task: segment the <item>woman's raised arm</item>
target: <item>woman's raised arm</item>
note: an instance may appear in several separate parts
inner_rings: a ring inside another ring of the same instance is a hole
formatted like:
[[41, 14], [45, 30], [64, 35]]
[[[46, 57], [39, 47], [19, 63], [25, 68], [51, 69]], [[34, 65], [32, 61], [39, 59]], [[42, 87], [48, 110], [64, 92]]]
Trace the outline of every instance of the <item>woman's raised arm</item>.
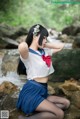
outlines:
[[65, 44], [66, 43], [51, 43], [47, 42], [45, 45], [46, 49], [47, 48], [53, 49], [54, 54], [55, 53], [60, 51], [64, 48]]
[[28, 46], [26, 42], [21, 42], [18, 47], [19, 52], [23, 59], [27, 59], [28, 57]]

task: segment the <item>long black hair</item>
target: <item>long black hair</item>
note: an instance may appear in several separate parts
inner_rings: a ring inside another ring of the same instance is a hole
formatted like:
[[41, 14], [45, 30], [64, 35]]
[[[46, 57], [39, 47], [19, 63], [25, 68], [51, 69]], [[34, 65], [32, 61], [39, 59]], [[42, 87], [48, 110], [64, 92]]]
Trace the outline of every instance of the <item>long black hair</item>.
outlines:
[[[46, 28], [39, 24], [37, 24], [36, 25], [32, 26], [29, 31], [26, 39], [26, 44], [27, 42], [28, 48], [30, 46], [33, 40], [33, 37], [34, 33], [33, 35], [34, 30], [36, 27], [38, 25], [39, 27], [38, 32], [37, 30], [36, 35], [37, 37], [40, 33], [39, 44], [40, 45], [42, 45], [42, 42], [44, 38], [44, 36], [48, 37], [48, 32]], [[18, 62], [17, 72], [19, 75], [22, 74], [26, 75], [26, 69], [23, 63], [19, 57], [19, 64]]]

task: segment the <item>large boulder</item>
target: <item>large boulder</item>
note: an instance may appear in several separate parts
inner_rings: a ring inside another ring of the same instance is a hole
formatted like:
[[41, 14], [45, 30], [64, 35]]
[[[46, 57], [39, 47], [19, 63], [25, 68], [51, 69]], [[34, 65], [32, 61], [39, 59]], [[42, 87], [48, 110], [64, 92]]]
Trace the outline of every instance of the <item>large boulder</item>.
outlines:
[[80, 35], [78, 36], [76, 36], [73, 43], [72, 47], [75, 48], [80, 48]]
[[62, 35], [59, 35], [58, 39], [62, 41], [62, 42], [69, 43], [73, 43], [74, 41], [74, 37], [73, 36], [69, 36], [65, 34], [60, 34]]
[[17, 70], [18, 61], [19, 57], [19, 53], [18, 50], [7, 50], [7, 51], [4, 56], [2, 60], [2, 65], [1, 69], [3, 74], [6, 75], [6, 73], [11, 71], [16, 72]]
[[26, 28], [20, 27], [13, 27], [8, 25], [2, 24], [0, 24], [0, 37], [7, 37], [15, 40], [17, 38], [20, 36], [25, 35], [27, 35], [28, 31]]
[[[80, 82], [77, 81], [73, 79], [69, 80], [64, 82], [64, 83], [62, 82], [58, 83], [60, 82], [56, 82], [56, 86], [55, 83], [49, 82], [48, 92], [49, 91], [54, 89], [54, 91], [53, 92], [49, 92], [49, 94], [54, 94], [56, 95], [65, 97], [69, 99], [71, 103], [71, 104], [69, 109], [65, 111], [65, 118], [63, 119], [79, 119], [80, 117]], [[19, 95], [19, 91], [20, 91], [19, 89], [17, 94], [17, 90], [16, 90], [12, 93], [7, 93], [9, 91], [6, 91], [6, 93], [1, 92], [0, 93], [0, 110], [8, 110], [9, 112], [9, 118], [12, 119], [20, 119], [18, 118], [22, 119], [27, 118], [28, 115], [27, 115], [23, 112], [21, 110], [17, 110], [16, 106], [18, 97]], [[9, 86], [7, 87], [15, 87], [15, 85], [10, 83], [11, 82], [8, 82]], [[63, 95], [61, 95], [61, 90], [63, 93]], [[9, 90], [13, 90], [13, 88], [9, 88], [11, 89]], [[6, 88], [6, 90], [10, 89], [8, 88]], [[58, 92], [56, 90], [57, 88]], [[17, 95], [17, 96], [15, 95], [16, 93]], [[4, 86], [6, 87], [6, 85]]]
[[0, 85], [0, 93], [10, 94], [16, 91], [17, 91], [17, 86], [10, 82], [6, 81], [5, 81], [1, 84]]
[[80, 79], [80, 49], [66, 49], [64, 50], [63, 50], [55, 54], [54, 53], [52, 57], [53, 63], [53, 64], [55, 71], [51, 77], [51, 80], [54, 81], [64, 81], [66, 79], [70, 79], [68, 78], [74, 77], [76, 79]]
[[[6, 81], [5, 81], [1, 84], [0, 85], [0, 110], [6, 110], [10, 111], [16, 108], [16, 103], [19, 93], [20, 90], [19, 90], [17, 86], [10, 82]], [[18, 93], [18, 94], [17, 95], [17, 93]], [[15, 96], [14, 97], [14, 95], [15, 95]]]
[[[5, 48], [10, 49], [14, 48], [12, 49], [17, 48], [18, 44], [19, 43], [15, 40], [18, 38], [18, 40], [20, 36], [25, 36], [26, 39], [26, 37], [28, 32], [27, 28], [21, 27], [13, 27], [8, 25], [2, 24], [0, 24], [0, 48]], [[20, 40], [21, 40], [21, 39], [20, 38]]]
[[70, 26], [69, 26], [65, 28], [62, 30], [62, 34], [65, 34], [74, 36], [78, 34], [79, 32], [80, 34], [80, 26], [72, 25]]
[[71, 104], [69, 110], [68, 109], [69, 113], [69, 114], [65, 116], [66, 118], [71, 119], [79, 119], [80, 117], [80, 82], [76, 81], [75, 79], [71, 78], [70, 80], [66, 81], [63, 83], [57, 86], [57, 91], [58, 89], [57, 93], [55, 89], [55, 91], [58, 96], [62, 91], [63, 93], [63, 95], [70, 100]]

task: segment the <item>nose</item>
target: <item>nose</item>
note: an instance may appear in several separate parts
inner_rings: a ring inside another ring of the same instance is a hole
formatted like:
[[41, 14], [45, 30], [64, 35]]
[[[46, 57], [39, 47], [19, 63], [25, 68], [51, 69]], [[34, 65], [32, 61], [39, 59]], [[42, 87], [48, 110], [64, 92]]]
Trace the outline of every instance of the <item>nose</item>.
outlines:
[[44, 43], [48, 42], [46, 41], [48, 40], [44, 39]]

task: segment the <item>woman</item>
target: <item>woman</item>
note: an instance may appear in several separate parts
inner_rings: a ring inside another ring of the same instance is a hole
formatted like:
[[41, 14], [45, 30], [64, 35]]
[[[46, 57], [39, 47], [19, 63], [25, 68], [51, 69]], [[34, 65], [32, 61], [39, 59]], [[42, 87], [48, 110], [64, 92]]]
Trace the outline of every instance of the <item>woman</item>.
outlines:
[[[21, 60], [18, 67], [18, 71], [19, 75], [22, 71], [22, 73], [25, 73], [25, 68], [26, 70], [27, 78], [28, 80], [26, 84], [25, 84], [20, 92], [19, 97], [17, 103], [17, 108], [22, 110], [25, 114], [29, 114], [33, 112], [40, 112], [36, 114], [28, 117], [27, 118], [25, 117], [27, 119], [62, 119], [64, 118], [64, 114], [63, 109], [67, 109], [68, 108], [70, 104], [69, 100], [66, 99], [61, 97], [55, 96], [50, 96], [48, 95], [47, 86], [48, 79], [49, 75], [53, 73], [54, 71], [54, 67], [53, 69], [51, 58], [52, 54], [53, 54], [61, 50], [64, 46], [63, 42], [58, 44], [52, 43], [47, 42], [48, 33], [47, 29], [40, 25], [41, 24], [37, 24], [33, 26], [32, 26], [29, 32], [27, 37], [26, 42], [21, 42], [18, 48], [20, 53], [20, 60]], [[22, 62], [23, 64], [23, 65], [21, 64]]]

